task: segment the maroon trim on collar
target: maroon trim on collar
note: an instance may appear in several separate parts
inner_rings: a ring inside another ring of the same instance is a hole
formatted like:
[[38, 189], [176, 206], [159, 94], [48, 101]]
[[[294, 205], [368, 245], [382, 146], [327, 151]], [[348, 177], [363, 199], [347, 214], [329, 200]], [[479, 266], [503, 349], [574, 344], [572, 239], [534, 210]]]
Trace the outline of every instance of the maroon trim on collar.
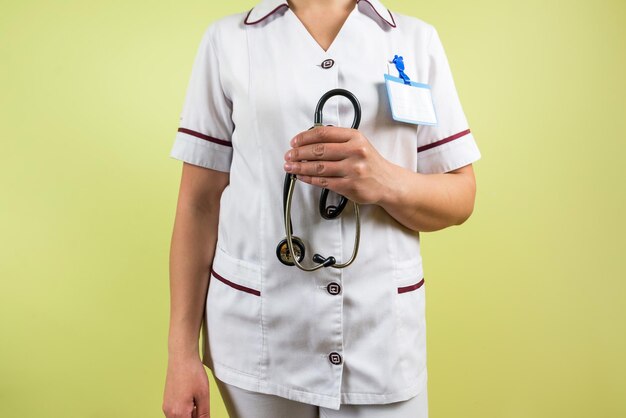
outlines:
[[363, 1], [367, 2], [380, 18], [382, 19], [388, 24], [392, 27], [394, 28], [397, 26], [394, 18], [392, 13], [387, 9], [388, 12], [391, 17], [393, 24], [389, 22], [387, 22], [389, 21], [378, 13], [378, 12], [371, 3], [367, 0], [357, 0], [357, 4], [361, 1]]
[[211, 274], [216, 278], [226, 284], [234, 288], [254, 295], [259, 296], [261, 295], [260, 291], [244, 286], [235, 283], [223, 277], [217, 273], [212, 269], [211, 270]]
[[180, 127], [179, 129], [178, 127], [178, 132], [182, 132], [211, 142], [226, 146], [228, 146], [232, 147], [232, 143], [229, 141], [223, 140], [206, 135], [189, 129]]
[[427, 144], [417, 148], [417, 152], [421, 152], [432, 148], [446, 143], [464, 136], [470, 133], [470, 129], [466, 130], [458, 133], [443, 139]]
[[[284, 7], [290, 8], [288, 4], [283, 3], [275, 8], [270, 12], [260, 19], [256, 21], [252, 22], [247, 22], [250, 14], [254, 8], [249, 10], [244, 20], [244, 24], [249, 25], [253, 25], [262, 21], [280, 9]], [[393, 23], [390, 23], [387, 19], [380, 15], [371, 3], [367, 0], [357, 0], [357, 8], [360, 1], [364, 1], [370, 5], [370, 6], [379, 17], [389, 25], [394, 28], [397, 26], [394, 18], [392, 13], [387, 9], [388, 12], [391, 18]]]
[[248, 22], [248, 18], [253, 9], [250, 9], [244, 20], [244, 24], [248, 25], [252, 25], [260, 22], [264, 20], [271, 15], [280, 9], [280, 8], [285, 7], [289, 8], [288, 4], [281, 4], [267, 14], [262, 18], [254, 22]]
[[403, 293], [415, 290], [421, 287], [424, 283], [424, 279], [423, 277], [420, 281], [415, 284], [407, 286], [402, 287], [398, 287], [397, 290], [398, 294]]

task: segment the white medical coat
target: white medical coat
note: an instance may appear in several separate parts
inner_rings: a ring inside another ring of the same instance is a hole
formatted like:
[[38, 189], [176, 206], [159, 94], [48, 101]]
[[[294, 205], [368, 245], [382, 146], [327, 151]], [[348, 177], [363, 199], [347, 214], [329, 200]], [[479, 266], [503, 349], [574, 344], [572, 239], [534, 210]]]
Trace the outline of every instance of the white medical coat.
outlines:
[[[210, 276], [203, 332], [203, 362], [221, 380], [239, 387], [338, 410], [340, 403], [381, 404], [409, 399], [422, 391], [427, 381], [426, 350], [425, 291], [419, 233], [404, 227], [378, 205], [361, 205], [361, 246], [355, 262], [346, 269], [325, 268], [312, 273], [281, 264], [276, 255], [276, 246], [285, 236], [282, 207], [285, 153], [293, 136], [312, 127], [315, 106], [323, 93], [338, 86], [354, 93], [363, 108], [359, 129], [385, 159], [421, 174], [442, 173], [470, 164], [481, 157], [461, 107], [441, 41], [434, 27], [416, 18], [389, 11], [377, 0], [360, 0], [326, 52], [319, 46], [284, 0], [263, 0], [249, 11], [223, 17], [208, 25], [197, 50], [171, 157], [196, 165], [230, 173], [230, 182], [221, 196], [217, 246]], [[348, 205], [339, 219], [323, 220], [318, 211], [320, 188], [299, 182], [294, 193], [292, 215], [293, 231], [306, 243], [306, 264], [311, 265], [311, 254], [334, 255], [340, 263], [352, 254], [355, 225], [352, 205]], [[391, 61], [396, 54], [404, 57], [405, 73], [414, 81], [431, 85], [439, 125], [435, 127], [393, 121], [382, 74], [398, 75]], [[324, 107], [323, 124], [350, 127], [354, 108], [347, 99], [333, 96]]]

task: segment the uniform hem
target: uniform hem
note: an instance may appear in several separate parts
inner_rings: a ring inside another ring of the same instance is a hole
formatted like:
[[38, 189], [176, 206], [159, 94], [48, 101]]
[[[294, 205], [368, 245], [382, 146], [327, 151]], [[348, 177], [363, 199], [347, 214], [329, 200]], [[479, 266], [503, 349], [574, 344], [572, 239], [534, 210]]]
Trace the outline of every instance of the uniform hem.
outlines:
[[375, 394], [353, 393], [345, 393], [341, 394], [341, 404], [385, 404], [408, 400], [418, 395], [423, 391], [427, 384], [427, 369], [424, 369], [418, 378], [418, 382], [402, 391], [388, 394]]
[[338, 410], [340, 405], [340, 399], [331, 396], [311, 393], [287, 387], [261, 380], [259, 376], [250, 375], [230, 368], [217, 362], [213, 362], [212, 367], [207, 365], [212, 371], [215, 377], [225, 383], [233, 385], [244, 389], [266, 394], [275, 395], [295, 401]]
[[427, 384], [427, 369], [423, 370], [415, 384], [400, 392], [385, 394], [353, 393], [343, 393], [338, 397], [313, 393], [291, 388], [261, 380], [259, 376], [247, 374], [206, 358], [202, 362], [213, 372], [214, 377], [225, 383], [236, 386], [243, 389], [266, 394], [279, 396], [290, 400], [335, 410], [339, 410], [341, 404], [385, 404], [408, 400], [422, 392]]

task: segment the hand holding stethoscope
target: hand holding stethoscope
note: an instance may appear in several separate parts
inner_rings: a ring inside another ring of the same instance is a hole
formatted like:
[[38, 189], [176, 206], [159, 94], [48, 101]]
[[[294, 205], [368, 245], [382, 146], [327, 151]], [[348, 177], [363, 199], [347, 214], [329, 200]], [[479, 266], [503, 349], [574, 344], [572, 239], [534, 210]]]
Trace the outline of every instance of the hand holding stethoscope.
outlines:
[[[291, 175], [297, 176], [298, 180], [323, 188], [320, 204], [320, 212], [324, 218], [331, 219], [339, 215], [348, 199], [354, 203], [357, 227], [353, 255], [347, 262], [339, 263], [332, 257], [323, 257], [317, 254], [312, 258], [317, 265], [307, 268], [296, 261], [304, 254], [304, 247], [301, 241], [295, 249], [287, 238], [282, 243], [283, 253], [288, 242], [291, 247], [289, 254], [296, 254], [295, 261], [299, 268], [310, 271], [323, 267], [343, 268], [350, 264], [356, 256], [359, 239], [359, 219], [358, 204], [375, 204], [380, 201], [390, 178], [389, 162], [381, 156], [364, 135], [357, 130], [360, 118], [360, 109], [355, 97], [348, 91], [341, 89], [334, 89], [323, 95], [317, 108], [314, 127], [295, 136], [290, 143], [292, 147], [285, 155], [285, 164], [284, 168], [287, 173], [285, 184], [286, 215], [285, 224], [288, 238], [292, 229], [289, 214], [290, 202], [287, 198], [295, 184], [295, 179], [288, 181]], [[341, 95], [351, 99], [355, 109], [355, 117], [351, 128], [346, 128], [321, 125], [321, 109], [326, 99], [333, 95]], [[342, 196], [339, 205], [330, 208], [325, 207], [328, 189]], [[280, 248], [280, 244], [277, 251], [280, 260]]]
[[291, 140], [292, 149], [285, 154], [285, 171], [297, 175], [298, 180], [317, 186], [329, 189], [359, 204], [377, 204], [381, 199], [385, 185], [388, 184], [389, 161], [382, 157], [369, 141], [360, 131], [349, 128], [330, 126], [320, 126], [300, 133]]

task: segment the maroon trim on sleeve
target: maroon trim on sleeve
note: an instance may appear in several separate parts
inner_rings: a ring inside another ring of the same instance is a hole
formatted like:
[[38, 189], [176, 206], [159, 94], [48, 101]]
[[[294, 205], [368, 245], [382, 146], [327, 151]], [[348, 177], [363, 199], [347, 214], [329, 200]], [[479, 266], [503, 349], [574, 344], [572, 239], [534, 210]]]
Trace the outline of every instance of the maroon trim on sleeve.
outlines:
[[253, 9], [250, 9], [244, 20], [244, 24], [248, 25], [252, 25], [260, 22], [264, 20], [271, 15], [283, 7], [289, 7], [287, 3], [285, 3], [278, 6], [262, 18], [256, 21], [252, 22], [248, 22], [248, 18]]
[[421, 287], [424, 283], [424, 279], [423, 277], [420, 281], [415, 284], [407, 286], [402, 287], [398, 287], [397, 290], [398, 294], [403, 293], [415, 290]]
[[211, 142], [226, 146], [228, 146], [232, 147], [232, 143], [229, 141], [223, 140], [206, 135], [186, 128], [178, 128], [178, 132], [182, 132]]
[[217, 273], [212, 269], [211, 270], [211, 274], [216, 278], [226, 284], [234, 288], [254, 295], [259, 296], [261, 295], [260, 291], [244, 286], [235, 283], [225, 278]]
[[447, 143], [451, 141], [462, 137], [470, 133], [470, 129], [466, 130], [458, 133], [443, 139], [424, 145], [417, 148], [417, 151], [420, 152], [424, 151], [443, 144]]

